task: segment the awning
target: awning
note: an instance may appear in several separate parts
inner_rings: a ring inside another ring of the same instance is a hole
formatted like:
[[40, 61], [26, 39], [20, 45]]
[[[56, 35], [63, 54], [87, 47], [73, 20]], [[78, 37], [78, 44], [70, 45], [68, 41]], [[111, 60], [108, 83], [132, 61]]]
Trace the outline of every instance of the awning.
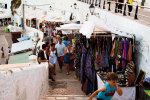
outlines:
[[33, 48], [34, 45], [32, 41], [30, 40], [25, 40], [27, 41], [17, 42], [19, 43], [14, 43], [12, 44], [11, 53], [15, 53], [21, 51]]
[[55, 28], [58, 30], [80, 30], [83, 24], [76, 24], [72, 23], [70, 24], [60, 25], [62, 26]]

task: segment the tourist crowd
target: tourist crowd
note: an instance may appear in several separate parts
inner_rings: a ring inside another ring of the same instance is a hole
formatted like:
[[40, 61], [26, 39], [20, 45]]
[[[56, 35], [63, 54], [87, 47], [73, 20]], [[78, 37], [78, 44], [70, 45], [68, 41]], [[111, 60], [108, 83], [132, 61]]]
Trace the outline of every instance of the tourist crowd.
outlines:
[[74, 57], [74, 53], [72, 43], [71, 41], [73, 40], [69, 40], [67, 35], [63, 35], [61, 31], [56, 31], [55, 29], [56, 25], [46, 24], [43, 25], [45, 26], [40, 25], [41, 32], [42, 30], [44, 34], [43, 40], [44, 44], [42, 45], [42, 49], [38, 51], [38, 55], [37, 58], [39, 65], [42, 62], [48, 62], [49, 68], [49, 79], [52, 79], [52, 81], [55, 81], [54, 77], [52, 76], [56, 75], [56, 67], [57, 61], [60, 69], [59, 73], [63, 71], [63, 67], [66, 66], [67, 73], [65, 74], [69, 75], [70, 74], [70, 70], [73, 69]]

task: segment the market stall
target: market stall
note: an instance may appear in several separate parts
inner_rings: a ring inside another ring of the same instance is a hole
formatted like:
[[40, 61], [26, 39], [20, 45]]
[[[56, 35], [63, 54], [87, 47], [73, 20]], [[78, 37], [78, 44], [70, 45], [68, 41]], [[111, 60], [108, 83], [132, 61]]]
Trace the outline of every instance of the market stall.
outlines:
[[[91, 93], [97, 89], [101, 88], [106, 81], [106, 76], [108, 72], [115, 72], [118, 76], [118, 83], [123, 89], [124, 94], [122, 96], [118, 96], [116, 93], [114, 96], [114, 100], [135, 100], [135, 95], [136, 91], [135, 84], [134, 85], [136, 75], [135, 72], [136, 67], [134, 63], [134, 36], [130, 35], [123, 35], [110, 32], [105, 29], [95, 25], [94, 23], [90, 22], [86, 22], [80, 30], [80, 34], [76, 35], [76, 43], [75, 47], [76, 55], [75, 63], [76, 73], [77, 77], [80, 79], [82, 86], [82, 90], [87, 96], [90, 92]], [[128, 93], [130, 90], [130, 94]]]

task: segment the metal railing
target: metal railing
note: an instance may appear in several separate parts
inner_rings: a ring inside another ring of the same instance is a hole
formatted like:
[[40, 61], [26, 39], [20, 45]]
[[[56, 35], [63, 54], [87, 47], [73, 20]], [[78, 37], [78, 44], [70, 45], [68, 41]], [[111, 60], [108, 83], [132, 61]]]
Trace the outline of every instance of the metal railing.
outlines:
[[123, 16], [127, 16], [134, 17], [135, 20], [138, 20], [143, 22], [143, 21], [149, 25], [150, 25], [150, 21], [149, 23], [150, 17], [150, 7], [143, 6], [139, 6], [137, 2], [137, 4], [131, 4], [127, 3], [117, 2], [110, 0], [77, 0], [88, 4], [94, 4], [95, 6], [96, 7], [108, 10], [109, 11], [115, 13], [119, 13], [123, 15]]

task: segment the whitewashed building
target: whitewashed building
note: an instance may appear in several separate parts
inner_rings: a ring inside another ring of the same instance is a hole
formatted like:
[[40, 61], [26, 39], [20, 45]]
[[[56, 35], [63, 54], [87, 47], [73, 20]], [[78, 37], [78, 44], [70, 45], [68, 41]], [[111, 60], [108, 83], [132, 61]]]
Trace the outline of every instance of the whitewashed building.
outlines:
[[8, 21], [9, 20], [10, 22], [11, 18], [11, 12], [10, 8], [11, 2], [10, 0], [0, 0], [0, 26], [4, 26], [5, 23], [6, 25], [5, 20]]

